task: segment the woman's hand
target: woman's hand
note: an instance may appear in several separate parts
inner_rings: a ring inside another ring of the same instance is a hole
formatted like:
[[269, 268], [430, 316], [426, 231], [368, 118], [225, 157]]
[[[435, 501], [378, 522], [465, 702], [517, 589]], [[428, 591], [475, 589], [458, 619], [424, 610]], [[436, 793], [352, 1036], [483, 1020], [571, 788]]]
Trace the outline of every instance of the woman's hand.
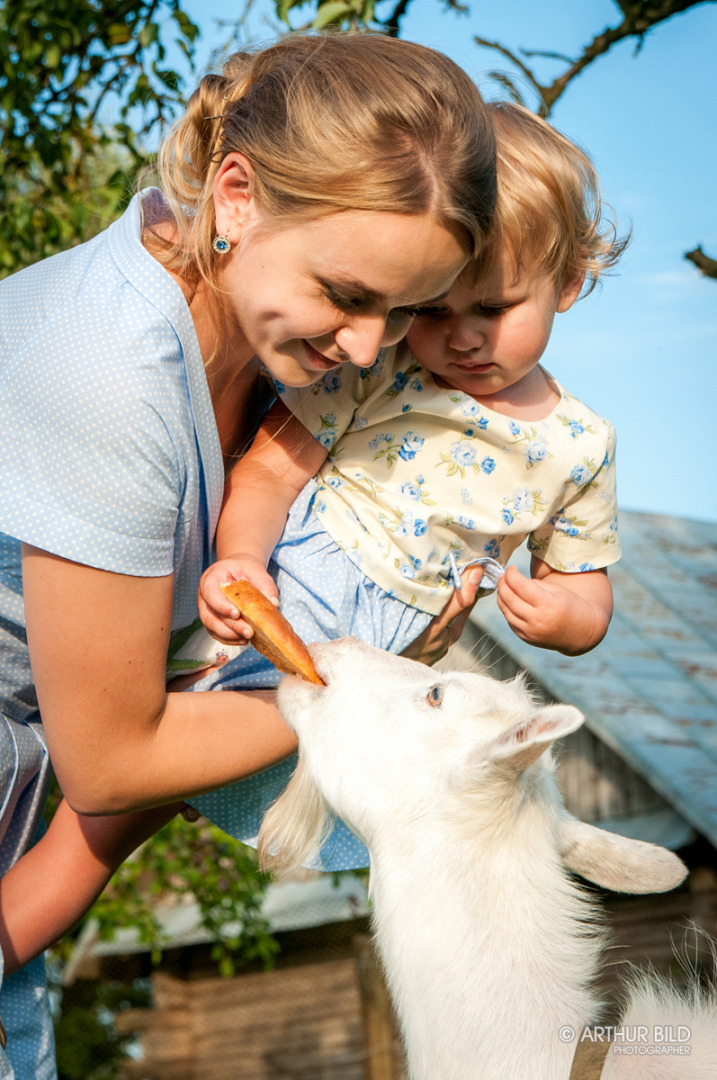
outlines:
[[228, 645], [242, 645], [254, 635], [250, 625], [241, 618], [241, 613], [234, 603], [226, 597], [221, 586], [235, 580], [247, 580], [264, 594], [273, 603], [278, 606], [278, 592], [275, 584], [262, 562], [254, 556], [240, 553], [217, 562], [208, 568], [201, 577], [198, 592], [198, 604], [200, 617], [205, 628], [216, 640]]
[[482, 568], [478, 567], [464, 572], [461, 590], [455, 590], [441, 613], [433, 618], [426, 628], [402, 654], [406, 657], [432, 666], [445, 655], [451, 645], [458, 640], [476, 601], [476, 596], [483, 574]]

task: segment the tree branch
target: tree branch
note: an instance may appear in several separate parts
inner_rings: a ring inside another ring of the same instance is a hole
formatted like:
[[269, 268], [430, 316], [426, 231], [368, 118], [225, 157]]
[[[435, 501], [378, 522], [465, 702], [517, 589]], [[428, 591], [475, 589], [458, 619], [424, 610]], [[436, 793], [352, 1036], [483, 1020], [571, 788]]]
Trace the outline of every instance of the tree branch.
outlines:
[[[475, 37], [476, 44], [491, 48], [499, 52], [518, 68], [536, 91], [540, 100], [538, 111], [542, 117], [547, 118], [556, 102], [569, 84], [588, 66], [600, 56], [606, 54], [616, 43], [631, 37], [637, 37], [639, 48], [649, 30], [671, 17], [703, 3], [713, 3], [717, 0], [614, 0], [623, 15], [623, 20], [617, 27], [609, 27], [593, 38], [576, 60], [570, 61], [564, 57], [569, 67], [551, 83], [542, 85], [532, 70], [517, 56], [502, 44]], [[539, 52], [523, 50], [523, 56], [540, 56]]]
[[400, 32], [400, 21], [406, 13], [411, 0], [399, 0], [391, 13], [383, 23], [389, 36], [398, 37]]
[[542, 100], [545, 87], [538, 82], [537, 78], [524, 62], [508, 48], [497, 42], [492, 42], [476, 36], [474, 40], [477, 45], [493, 49], [503, 55], [513, 64], [517, 67], [531, 84]]
[[703, 275], [717, 280], [717, 259], [712, 258], [704, 253], [701, 246], [699, 245], [695, 249], [689, 252], [685, 253], [685, 258], [693, 263], [700, 271]]

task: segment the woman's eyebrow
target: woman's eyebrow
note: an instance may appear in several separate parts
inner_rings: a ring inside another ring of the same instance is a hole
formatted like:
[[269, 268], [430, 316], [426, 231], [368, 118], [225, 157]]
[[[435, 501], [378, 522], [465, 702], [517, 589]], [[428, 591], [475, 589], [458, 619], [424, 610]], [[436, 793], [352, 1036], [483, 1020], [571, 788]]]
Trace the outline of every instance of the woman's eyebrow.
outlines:
[[[317, 275], [316, 279], [318, 283], [325, 287], [341, 288], [351, 293], [355, 296], [360, 296], [367, 300], [380, 303], [385, 302], [389, 299], [386, 295], [374, 289], [357, 279], [346, 277], [338, 273], [330, 279]], [[445, 289], [440, 295], [421, 302], [421, 306], [434, 304], [444, 299], [448, 295], [449, 289]]]
[[379, 302], [387, 300], [386, 296], [357, 279], [346, 277], [339, 273], [337, 273], [330, 278], [318, 275], [316, 277], [317, 282], [323, 286], [331, 288], [340, 288], [357, 296], [359, 295], [366, 299]]

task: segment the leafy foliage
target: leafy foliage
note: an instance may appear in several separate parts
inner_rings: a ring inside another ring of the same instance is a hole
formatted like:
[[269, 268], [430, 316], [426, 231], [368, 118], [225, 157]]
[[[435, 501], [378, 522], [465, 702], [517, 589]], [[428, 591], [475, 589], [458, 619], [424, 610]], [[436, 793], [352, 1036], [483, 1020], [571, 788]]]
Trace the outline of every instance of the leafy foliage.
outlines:
[[[159, 962], [162, 951], [169, 943], [163, 932], [158, 916], [158, 907], [195, 900], [198, 908], [199, 926], [208, 932], [213, 940], [212, 955], [222, 975], [231, 976], [243, 964], [259, 960], [267, 970], [273, 966], [278, 946], [260, 909], [271, 877], [259, 871], [255, 851], [228, 836], [223, 831], [202, 819], [190, 824], [180, 814], [163, 827], [120, 867], [103, 893], [80, 924], [54, 947], [55, 960], [65, 961], [72, 952], [78, 933], [88, 920], [93, 920], [100, 940], [111, 940], [119, 929], [131, 927], [137, 930], [140, 942], [148, 946], [154, 961]], [[45, 818], [49, 822], [62, 795], [56, 786], [48, 801]]]
[[145, 158], [143, 140], [155, 125], [171, 117], [181, 101], [179, 74], [165, 64], [167, 39], [174, 41], [191, 65], [197, 29], [176, 0], [3, 0], [0, 10], [0, 143], [3, 159], [0, 187], [3, 214], [0, 223], [0, 276], [87, 238], [115, 217], [135, 171]]
[[[275, 8], [278, 18], [288, 27], [295, 30], [315, 29], [376, 30], [394, 34], [398, 34], [398, 19], [411, 0], [401, 0], [386, 14], [380, 14], [376, 11], [377, 1], [385, 12], [387, 5], [379, 0], [275, 0]], [[298, 9], [304, 9], [308, 7], [315, 8], [315, 12], [304, 22], [296, 25], [292, 16], [296, 15]]]
[[158, 903], [194, 898], [198, 904], [201, 927], [208, 931], [214, 941], [212, 953], [222, 975], [232, 976], [238, 966], [259, 959], [267, 969], [272, 966], [278, 948], [261, 913], [261, 904], [270, 878], [258, 870], [254, 851], [232, 839], [216, 827], [206, 822], [189, 824], [179, 815], [171, 821], [122, 866], [90, 912], [90, 917], [97, 920], [100, 938], [111, 938], [118, 927], [130, 925], [138, 930], [141, 941], [150, 946], [155, 960], [159, 959], [162, 947], [168, 943], [164, 937], [156, 913]]
[[131, 986], [112, 981], [98, 982], [79, 982], [74, 985], [68, 1001], [62, 1000], [62, 1009], [55, 1025], [56, 1053], [58, 1080], [116, 1080], [123, 1061], [127, 1060], [127, 1048], [134, 1040], [133, 1035], [118, 1035], [113, 1021], [116, 1014], [131, 1008], [150, 1007], [152, 994], [147, 980], [135, 980]]

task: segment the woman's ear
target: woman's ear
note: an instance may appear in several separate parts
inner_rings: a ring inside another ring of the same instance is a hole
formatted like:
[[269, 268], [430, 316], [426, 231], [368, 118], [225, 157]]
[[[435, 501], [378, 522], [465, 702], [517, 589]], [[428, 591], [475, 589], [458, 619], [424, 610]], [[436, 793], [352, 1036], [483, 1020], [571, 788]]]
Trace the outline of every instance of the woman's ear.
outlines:
[[245, 224], [257, 216], [255, 193], [255, 176], [252, 164], [243, 154], [234, 152], [227, 155], [221, 163], [214, 179], [213, 188], [216, 229], [218, 235], [225, 236], [234, 241], [238, 239], [238, 230]]
[[556, 313], [563, 313], [570, 309], [578, 297], [583, 286], [585, 278], [585, 274], [581, 272], [572, 276], [564, 283], [559, 292], [556, 307]]

